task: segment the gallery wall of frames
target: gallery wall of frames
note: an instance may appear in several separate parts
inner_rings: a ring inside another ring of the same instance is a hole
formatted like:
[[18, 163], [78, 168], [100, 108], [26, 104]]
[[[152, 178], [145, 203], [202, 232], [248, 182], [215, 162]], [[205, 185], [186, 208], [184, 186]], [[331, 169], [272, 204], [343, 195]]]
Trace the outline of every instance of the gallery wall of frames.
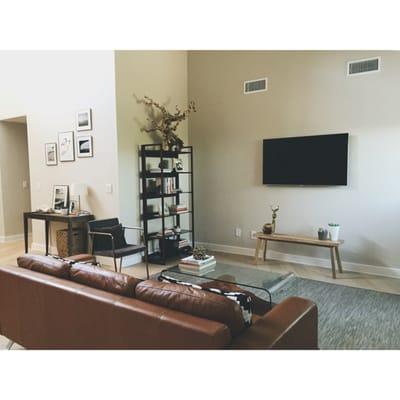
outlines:
[[58, 133], [58, 142], [46, 143], [45, 146], [45, 161], [47, 166], [54, 166], [58, 165], [58, 161], [63, 162], [68, 162], [75, 161], [75, 153], [78, 158], [82, 158], [93, 157], [93, 139], [91, 135], [83, 132], [92, 131], [92, 111], [90, 108], [83, 110], [77, 112], [75, 126], [76, 134], [73, 130]]

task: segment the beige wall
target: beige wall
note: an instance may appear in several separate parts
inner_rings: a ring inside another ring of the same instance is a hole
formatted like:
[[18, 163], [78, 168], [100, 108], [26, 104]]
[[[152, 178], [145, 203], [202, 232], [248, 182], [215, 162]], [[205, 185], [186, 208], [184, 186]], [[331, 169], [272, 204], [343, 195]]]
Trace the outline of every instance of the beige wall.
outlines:
[[[35, 209], [44, 205], [50, 206], [52, 201], [52, 187], [56, 184], [68, 185], [74, 182], [83, 182], [89, 184], [89, 196], [82, 206], [91, 209], [98, 218], [117, 215], [119, 211], [118, 192], [117, 141], [116, 129], [114, 51], [1, 51], [0, 56], [0, 120], [25, 115], [27, 115], [32, 207]], [[75, 130], [75, 121], [76, 111], [91, 107], [93, 114], [93, 131], [85, 132], [93, 136], [94, 158], [77, 158], [75, 162], [58, 163], [58, 166], [45, 166], [44, 145], [48, 142], [57, 142], [57, 134], [64, 131]], [[33, 227], [33, 241], [39, 244], [43, 243], [43, 225], [37, 221]], [[115, 189], [112, 194], [106, 193], [106, 183], [111, 183]]]
[[[115, 58], [118, 140], [120, 203], [121, 217], [125, 224], [140, 225], [139, 178], [139, 145], [149, 143], [160, 142], [160, 138], [148, 136], [149, 134], [141, 131], [142, 126], [147, 125], [148, 109], [138, 101], [146, 95], [173, 111], [177, 105], [184, 109], [187, 104], [187, 52], [183, 51], [116, 51]], [[187, 144], [188, 138], [187, 125], [185, 121], [178, 129], [178, 134]]]
[[[398, 245], [400, 220], [400, 191], [398, 187], [400, 135], [399, 103], [400, 87], [400, 52], [232, 52], [189, 52], [188, 66], [189, 84], [189, 98], [196, 101], [199, 111], [190, 121], [190, 139], [195, 148], [196, 215], [198, 239], [204, 242], [250, 248], [255, 246], [249, 235], [250, 230], [259, 230], [263, 223], [271, 220], [270, 204], [280, 204], [277, 231], [298, 234], [315, 235], [317, 228], [331, 221], [342, 224], [343, 256], [344, 261], [383, 267], [400, 268], [400, 249]], [[350, 132], [349, 185], [345, 187], [275, 187], [262, 185], [262, 140], [266, 138], [330, 133]], [[382, 72], [362, 76], [346, 77], [346, 61], [365, 58], [370, 56], [382, 56]], [[327, 258], [326, 252], [312, 248], [280, 245], [270, 245], [273, 250], [297, 255]], [[243, 95], [243, 81], [267, 76], [269, 88], [267, 92], [250, 95]], [[236, 225], [244, 230], [241, 238], [233, 237]]]
[[[27, 129], [26, 124], [6, 122], [0, 122], [0, 166], [2, 197], [2, 207], [0, 207], [0, 219], [2, 215], [4, 225], [2, 235], [4, 240], [23, 233], [23, 221], [21, 217], [23, 212], [30, 209], [29, 168], [27, 133]], [[28, 184], [23, 188], [24, 180]]]

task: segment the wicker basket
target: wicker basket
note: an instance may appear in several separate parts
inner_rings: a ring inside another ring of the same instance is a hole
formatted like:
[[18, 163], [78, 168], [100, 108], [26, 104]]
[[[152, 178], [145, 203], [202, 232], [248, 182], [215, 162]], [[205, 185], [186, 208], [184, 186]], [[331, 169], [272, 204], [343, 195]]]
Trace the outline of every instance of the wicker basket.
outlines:
[[[71, 255], [85, 253], [86, 249], [85, 231], [81, 229], [75, 228], [77, 229], [73, 229], [72, 236], [72, 244]], [[56, 231], [56, 238], [58, 255], [61, 257], [68, 257], [68, 230], [66, 229]]]

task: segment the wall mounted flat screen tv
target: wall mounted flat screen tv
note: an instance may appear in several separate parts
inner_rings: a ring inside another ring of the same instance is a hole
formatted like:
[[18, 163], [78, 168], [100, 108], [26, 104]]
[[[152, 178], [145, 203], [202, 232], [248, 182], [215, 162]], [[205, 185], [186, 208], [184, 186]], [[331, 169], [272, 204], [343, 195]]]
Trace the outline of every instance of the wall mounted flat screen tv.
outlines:
[[348, 165], [348, 133], [337, 134], [269, 139], [263, 140], [263, 184], [292, 185], [347, 185]]

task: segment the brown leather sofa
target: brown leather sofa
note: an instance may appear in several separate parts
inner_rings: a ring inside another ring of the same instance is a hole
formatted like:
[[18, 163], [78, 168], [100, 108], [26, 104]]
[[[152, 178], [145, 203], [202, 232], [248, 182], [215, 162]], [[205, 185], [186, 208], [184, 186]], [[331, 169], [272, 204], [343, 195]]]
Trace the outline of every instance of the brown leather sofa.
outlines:
[[244, 328], [239, 306], [234, 302], [219, 295], [179, 285], [139, 280], [133, 277], [85, 264], [70, 264], [62, 261], [40, 256], [26, 255], [18, 259], [18, 266], [0, 266], [0, 334], [28, 349], [318, 349], [317, 329], [317, 307], [312, 301], [296, 297], [288, 298], [265, 314], [257, 317], [250, 328]]

